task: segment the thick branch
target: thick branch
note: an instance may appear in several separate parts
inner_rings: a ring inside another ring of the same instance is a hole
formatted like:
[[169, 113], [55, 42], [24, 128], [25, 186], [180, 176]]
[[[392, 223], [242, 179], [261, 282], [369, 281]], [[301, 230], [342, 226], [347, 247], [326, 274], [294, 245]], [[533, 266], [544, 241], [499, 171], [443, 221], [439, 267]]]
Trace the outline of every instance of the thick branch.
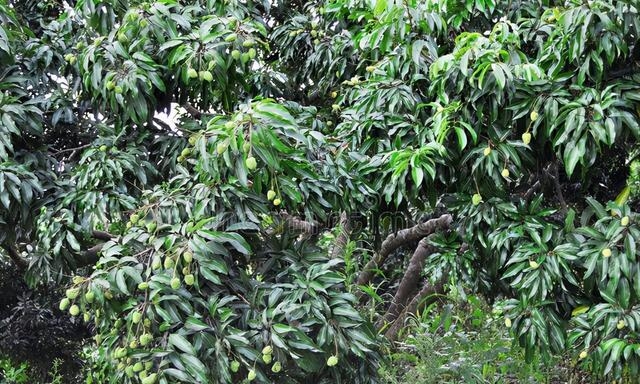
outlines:
[[107, 232], [94, 230], [93, 232], [92, 230], [92, 237], [99, 240], [108, 241], [112, 239], [116, 236]]
[[95, 245], [85, 251], [78, 257], [77, 262], [77, 268], [80, 268], [88, 266], [93, 265], [97, 262], [99, 258], [99, 254], [105, 243], [101, 243], [96, 245]]
[[314, 222], [305, 221], [297, 217], [289, 215], [288, 213], [283, 213], [282, 216], [285, 220], [286, 225], [287, 229], [311, 235], [317, 234], [319, 228], [319, 224]]
[[558, 164], [556, 161], [551, 168], [551, 177], [550, 177], [553, 182], [554, 187], [556, 195], [561, 207], [561, 213], [566, 214], [568, 210], [567, 205], [562, 193], [562, 189], [560, 183], [558, 168]]
[[435, 299], [434, 295], [443, 294], [445, 285], [447, 278], [446, 272], [433, 286], [427, 282], [425, 282], [422, 288], [413, 298], [394, 322], [389, 327], [385, 333], [385, 337], [390, 341], [396, 341], [399, 331], [404, 327], [406, 319], [409, 314], [414, 314], [426, 307], [427, 305], [432, 303]]
[[202, 115], [203, 113], [194, 107], [189, 103], [185, 103], [181, 105], [194, 119], [199, 119]]
[[452, 216], [449, 214], [445, 214], [436, 219], [432, 219], [417, 225], [411, 228], [405, 229], [389, 235], [382, 244], [380, 250], [365, 266], [358, 277], [357, 284], [362, 285], [366, 284], [372, 279], [374, 272], [386, 259], [391, 253], [402, 245], [417, 241], [438, 230], [448, 228], [452, 221]]
[[340, 232], [336, 238], [334, 246], [330, 255], [330, 258], [333, 259], [338, 257], [342, 255], [350, 239], [351, 233], [352, 232], [351, 223], [348, 215], [346, 211], [342, 211], [340, 218], [339, 227]]
[[385, 324], [394, 322], [405, 308], [408, 302], [418, 288], [418, 284], [427, 256], [431, 254], [435, 251], [435, 247], [429, 244], [427, 239], [422, 239], [419, 243], [410, 261], [406, 271], [401, 281], [397, 291], [387, 311], [381, 320], [377, 324], [378, 329]]
[[19, 270], [23, 271], [27, 269], [28, 265], [28, 262], [22, 257], [14, 246], [6, 244], [2, 244], [1, 246], [7, 253], [12, 261], [16, 266]]

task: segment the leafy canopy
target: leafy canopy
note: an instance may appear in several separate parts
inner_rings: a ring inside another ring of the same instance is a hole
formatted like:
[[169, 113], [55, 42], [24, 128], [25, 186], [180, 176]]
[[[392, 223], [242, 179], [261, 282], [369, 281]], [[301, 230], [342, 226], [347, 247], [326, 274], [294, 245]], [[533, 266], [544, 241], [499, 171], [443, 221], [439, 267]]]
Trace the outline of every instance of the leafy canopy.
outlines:
[[[536, 350], [544, 355], [569, 350], [601, 374], [637, 373], [640, 283], [637, 243], [639, 235], [626, 181], [638, 136], [638, 9], [635, 1], [356, 1], [269, 2], [207, 1], [32, 2], [3, 0], [0, 4], [0, 237], [3, 250], [34, 285], [52, 281], [70, 285], [60, 306], [94, 324], [96, 333], [90, 378], [95, 382], [236, 382], [241, 379], [286, 382], [371, 382], [375, 376], [381, 341], [372, 324], [357, 311], [360, 289], [375, 297], [371, 287], [355, 285], [353, 273], [380, 250], [381, 238], [398, 230], [383, 217], [400, 213], [403, 227], [411, 226], [433, 211], [445, 210], [456, 217], [449, 229], [428, 237], [435, 250], [422, 269], [428, 279], [446, 278], [493, 297], [507, 296], [504, 309], [515, 340], [531, 359]], [[359, 247], [341, 248], [341, 228], [332, 231], [341, 213], [374, 218], [350, 234]], [[402, 275], [391, 260], [376, 266], [383, 296]], [[399, 248], [396, 259], [412, 252]]]

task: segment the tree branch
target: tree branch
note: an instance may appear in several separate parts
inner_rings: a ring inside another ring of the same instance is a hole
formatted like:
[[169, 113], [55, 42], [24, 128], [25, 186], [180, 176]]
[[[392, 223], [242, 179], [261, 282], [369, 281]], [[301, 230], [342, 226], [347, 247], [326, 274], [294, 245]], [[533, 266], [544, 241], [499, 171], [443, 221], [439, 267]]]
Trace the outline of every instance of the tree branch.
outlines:
[[297, 217], [290, 215], [287, 213], [283, 213], [282, 216], [285, 220], [286, 227], [289, 229], [311, 235], [317, 234], [320, 227], [318, 223], [314, 222], [305, 221]]
[[181, 107], [185, 109], [187, 113], [188, 113], [195, 119], [199, 119], [204, 114], [189, 103], [188, 102], [181, 105]]
[[19, 270], [23, 271], [28, 268], [28, 261], [23, 258], [19, 253], [15, 246], [10, 245], [6, 244], [2, 244], [1, 246], [6, 252], [12, 261], [16, 266]]
[[362, 285], [366, 284], [372, 279], [374, 272], [386, 259], [394, 250], [405, 244], [417, 241], [438, 230], [448, 228], [453, 220], [451, 214], [445, 214], [438, 218], [429, 220], [423, 223], [418, 224], [414, 227], [402, 230], [396, 233], [390, 234], [383, 242], [380, 250], [365, 266], [358, 277], [357, 284]]
[[385, 337], [392, 342], [396, 340], [399, 332], [405, 325], [406, 318], [410, 314], [414, 314], [420, 311], [428, 305], [435, 301], [435, 295], [444, 293], [444, 289], [448, 274], [444, 273], [438, 281], [433, 286], [427, 282], [425, 282], [421, 289], [413, 298], [394, 322], [390, 326], [385, 333]]
[[393, 299], [384, 316], [376, 324], [379, 329], [385, 324], [391, 323], [397, 320], [400, 314], [405, 308], [413, 294], [417, 289], [420, 278], [427, 256], [435, 252], [435, 247], [428, 243], [428, 239], [422, 239], [417, 246]]
[[346, 211], [343, 211], [340, 216], [339, 227], [340, 232], [336, 238], [335, 243], [331, 252], [330, 257], [332, 259], [336, 258], [342, 255], [350, 239], [352, 230], [350, 220], [348, 215]]

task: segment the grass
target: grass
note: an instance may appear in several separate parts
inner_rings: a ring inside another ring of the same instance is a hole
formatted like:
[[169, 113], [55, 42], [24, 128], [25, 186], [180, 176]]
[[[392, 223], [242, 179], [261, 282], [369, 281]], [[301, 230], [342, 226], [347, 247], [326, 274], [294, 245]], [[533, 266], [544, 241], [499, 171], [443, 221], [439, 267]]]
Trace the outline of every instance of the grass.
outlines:
[[380, 370], [382, 384], [478, 383], [504, 384], [519, 383], [586, 383], [592, 381], [582, 372], [578, 372], [571, 358], [559, 356], [548, 362], [534, 361], [530, 364], [524, 361], [524, 355], [520, 349], [512, 345], [512, 340], [499, 312], [494, 310], [478, 297], [469, 296], [465, 302], [442, 301], [428, 308], [418, 317], [414, 317], [407, 328], [404, 340], [390, 356], [389, 364]]

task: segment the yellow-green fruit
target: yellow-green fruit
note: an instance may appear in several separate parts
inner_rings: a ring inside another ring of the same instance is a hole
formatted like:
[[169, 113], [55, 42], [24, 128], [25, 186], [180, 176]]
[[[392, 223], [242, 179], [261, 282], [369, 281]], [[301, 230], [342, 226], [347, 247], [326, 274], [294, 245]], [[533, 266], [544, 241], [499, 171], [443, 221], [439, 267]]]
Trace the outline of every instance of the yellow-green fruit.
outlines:
[[536, 111], [532, 111], [530, 114], [530, 118], [533, 122], [537, 120], [539, 116], [538, 112]]
[[246, 64], [250, 59], [249, 55], [248, 53], [245, 53], [241, 54], [241, 60], [242, 64]]
[[248, 55], [250, 59], [254, 59], [255, 58], [257, 53], [255, 49], [254, 48], [250, 48], [248, 51]]
[[281, 371], [282, 367], [280, 362], [278, 361], [276, 361], [273, 365], [271, 369], [273, 373], [279, 373]]
[[187, 74], [189, 78], [196, 78], [198, 77], [198, 73], [194, 68], [190, 68], [187, 70]]
[[337, 365], [338, 361], [338, 357], [335, 355], [331, 355], [327, 360], [327, 366], [333, 366]]
[[335, 112], [340, 111], [341, 107], [340, 109], [340, 105], [336, 104], [333, 104], [332, 106], [332, 110]]
[[182, 271], [183, 275], [186, 275], [190, 273], [189, 271], [190, 271], [188, 266], [184, 266], [186, 267], [183, 267]]
[[125, 368], [125, 374], [130, 378], [134, 376], [133, 366], [130, 365]]
[[132, 349], [136, 349], [138, 346], [138, 344], [136, 340], [132, 340], [129, 344], [129, 348]]
[[170, 257], [166, 257], [163, 264], [165, 269], [169, 269], [173, 268], [174, 264], [174, 260]]
[[142, 380], [142, 384], [155, 384], [157, 380], [157, 375], [158, 374], [155, 373], [151, 374]]
[[178, 156], [176, 160], [177, 160], [177, 162], [181, 163], [186, 159], [182, 156]]
[[249, 151], [251, 148], [251, 144], [249, 142], [245, 142], [243, 145], [242, 150], [243, 148], [243, 152], [249, 152]]
[[92, 291], [88, 291], [85, 295], [85, 299], [88, 303], [92, 303], [94, 301], [95, 297], [95, 293]]
[[281, 199], [277, 198], [273, 200], [274, 207], [275, 206], [279, 206], [281, 203]]
[[531, 260], [529, 262], [530, 268], [535, 269], [539, 268], [539, 264], [535, 261]]
[[488, 156], [491, 152], [492, 151], [490, 147], [486, 147], [483, 152], [484, 156]]
[[243, 47], [249, 48], [254, 46], [255, 43], [254, 40], [250, 39], [247, 39], [242, 43]]
[[106, 152], [108, 148], [106, 145], [101, 145], [99, 148], [100, 151], [102, 152]]
[[501, 173], [502, 177], [507, 178], [509, 177], [510, 173], [508, 169], [506, 168], [504, 168]]
[[179, 278], [178, 277], [174, 277], [171, 281], [171, 283], [170, 284], [172, 289], [176, 290], [180, 288], [181, 284], [181, 282]]
[[267, 364], [270, 364], [272, 360], [272, 355], [270, 354], [263, 354], [262, 357], [263, 362]]
[[224, 124], [225, 128], [229, 130], [234, 129], [236, 127], [236, 123], [233, 121], [229, 121]]
[[276, 192], [272, 190], [270, 190], [267, 192], [267, 196], [268, 200], [273, 200], [276, 196]]
[[531, 137], [532, 139], [531, 133], [527, 132], [526, 132], [522, 134], [522, 140], [525, 145], [528, 145], [531, 141]]
[[145, 365], [145, 370], [150, 370], [153, 366], [153, 362], [151, 361], [147, 361], [146, 363], [145, 361], [144, 367]]
[[507, 317], [504, 321], [505, 327], [510, 328], [512, 324], [511, 319]]
[[107, 81], [106, 85], [106, 89], [110, 91], [114, 90], [115, 86], [116, 86], [114, 82], [112, 81]]
[[472, 196], [472, 204], [475, 206], [479, 205], [482, 200], [482, 196], [479, 194], [477, 193]]
[[329, 120], [326, 122], [326, 126], [329, 127], [333, 126], [333, 122]]
[[188, 274], [184, 276], [184, 280], [186, 285], [191, 286], [194, 284], [195, 280], [194, 275], [192, 274]]
[[139, 220], [139, 215], [137, 214], [132, 214], [130, 218], [131, 223], [136, 224]]
[[138, 324], [142, 319], [142, 314], [138, 311], [134, 311], [132, 315], [132, 323], [134, 324]]
[[187, 251], [185, 251], [182, 255], [183, 259], [186, 263], [190, 263], [193, 259], [193, 254], [191, 252]]
[[148, 282], [142, 282], [138, 284], [138, 289], [142, 291], [146, 290], [150, 287], [149, 286]]
[[367, 66], [366, 69], [367, 72], [371, 73], [375, 71], [376, 67], [374, 66]]
[[221, 155], [226, 152], [226, 151], [228, 147], [228, 143], [224, 142], [220, 142], [222, 143], [218, 143], [216, 147], [216, 152], [220, 155]]
[[85, 323], [90, 321], [91, 316], [89, 312], [85, 312], [83, 315], [83, 320]]
[[248, 381], [252, 381], [256, 378], [256, 374], [255, 370], [252, 369], [248, 371], [247, 378]]
[[64, 298], [60, 301], [59, 305], [59, 309], [62, 311], [66, 310], [69, 307], [70, 303], [70, 299], [66, 298]]
[[123, 88], [121, 86], [117, 86], [114, 88], [114, 92], [117, 94], [121, 94], [123, 92]]
[[234, 33], [230, 34], [225, 38], [226, 43], [227, 42], [233, 42], [237, 39], [237, 35]]
[[626, 226], [628, 225], [630, 220], [628, 216], [624, 216], [623, 218], [622, 216], [621, 222], [620, 222], [622, 226]]
[[245, 164], [248, 170], [255, 170], [257, 166], [257, 162], [255, 158], [256, 157], [251, 156], [246, 159]]
[[104, 295], [105, 299], [110, 300], [113, 298], [113, 295], [111, 291], [108, 290], [104, 292]]
[[160, 258], [161, 257], [155, 256], [153, 260], [151, 266], [153, 270], [156, 270], [161, 268], [162, 266], [162, 262]]
[[588, 356], [588, 352], [585, 350], [583, 350], [579, 355], [579, 359], [581, 360], [586, 358]]
[[269, 344], [262, 349], [262, 354], [268, 354], [266, 355], [272, 354], [273, 350], [273, 349]]
[[230, 364], [230, 369], [233, 373], [237, 373], [240, 367], [240, 363], [236, 360], [233, 360]]
[[232, 58], [236, 60], [238, 60], [241, 56], [241, 52], [238, 50], [233, 50], [231, 53]]
[[148, 222], [146, 226], [147, 231], [151, 233], [156, 231], [157, 225], [155, 222]]
[[206, 70], [207, 71], [200, 71], [199, 74], [199, 78], [204, 81], [209, 82], [211, 82], [213, 79], [212, 73], [210, 71]]
[[80, 311], [80, 309], [77, 304], [76, 306], [75, 304], [70, 307], [69, 312], [72, 315], [70, 316], [75, 316], [79, 315]]
[[137, 362], [133, 367], [133, 371], [135, 372], [139, 372], [143, 370], [144, 368], [142, 362]]
[[78, 288], [71, 288], [66, 290], [66, 297], [70, 299], [70, 300], [74, 300], [78, 295], [80, 291], [80, 289]]
[[72, 280], [73, 284], [81, 284], [84, 280], [85, 279], [81, 276], [74, 276]]
[[617, 329], [619, 330], [623, 329], [626, 325], [625, 321], [623, 320], [619, 320], [621, 321], [618, 321], [617, 325]]
[[338, 95], [336, 91], [332, 91], [334, 92], [331, 92], [330, 97], [332, 98], [336, 98]]
[[189, 136], [188, 143], [193, 146], [194, 145], [195, 145], [197, 141], [197, 137], [195, 135], [190, 137]]
[[181, 152], [181, 156], [186, 157], [190, 155], [191, 153], [191, 149], [189, 148], [184, 148]]
[[146, 346], [152, 342], [153, 338], [153, 337], [151, 334], [145, 333], [140, 336], [140, 345], [142, 346]]
[[610, 248], [606, 248], [601, 251], [602, 256], [606, 257], [610, 257], [612, 254], [612, 252]]

